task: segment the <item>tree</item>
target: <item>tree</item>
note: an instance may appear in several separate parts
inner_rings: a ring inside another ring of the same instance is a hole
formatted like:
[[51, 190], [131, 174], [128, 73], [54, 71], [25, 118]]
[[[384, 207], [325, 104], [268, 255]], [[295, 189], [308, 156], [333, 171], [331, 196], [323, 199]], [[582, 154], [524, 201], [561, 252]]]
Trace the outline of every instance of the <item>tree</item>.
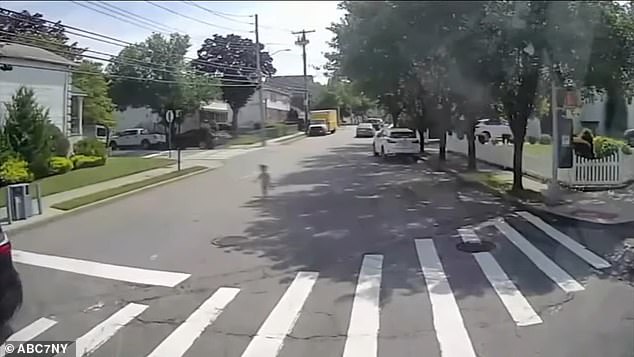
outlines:
[[[129, 106], [134, 107], [148, 107], [155, 113], [163, 114], [167, 110], [180, 110], [186, 113], [192, 113], [199, 109], [200, 103], [216, 98], [219, 93], [213, 87], [218, 85], [215, 80], [192, 70], [189, 64], [185, 60], [185, 55], [190, 46], [189, 36], [173, 33], [167, 38], [160, 34], [154, 33], [143, 42], [134, 44], [126, 47], [116, 56], [106, 69], [107, 74], [111, 76], [110, 93], [114, 103], [122, 110]], [[178, 119], [183, 120], [184, 115]]]
[[102, 71], [102, 64], [84, 60], [73, 74], [72, 83], [87, 94], [83, 101], [83, 124], [101, 124], [111, 128], [115, 126], [115, 119], [113, 113], [114, 109], [114, 105], [109, 95], [109, 90], [108, 83]]
[[48, 110], [38, 104], [35, 97], [33, 90], [25, 87], [20, 87], [17, 92], [13, 95], [10, 103], [5, 103], [5, 107], [7, 112], [7, 117], [4, 129], [4, 135], [6, 139], [6, 143], [10, 150], [29, 163], [32, 172], [38, 177], [43, 176], [47, 174], [47, 163], [52, 154], [50, 135], [48, 128], [49, 123]]
[[13, 42], [21, 44], [29, 44], [49, 50], [73, 61], [79, 59], [84, 50], [78, 47], [77, 42], [69, 43], [69, 39], [66, 35], [65, 28], [60, 21], [51, 24], [45, 20], [42, 14], [38, 13], [32, 14], [26, 10], [18, 13], [5, 9], [0, 8], [0, 27], [3, 31], [0, 35], [0, 41], [4, 41]]
[[[195, 69], [220, 77], [222, 96], [231, 108], [233, 113], [232, 122], [232, 131], [237, 132], [239, 111], [254, 93], [256, 89], [255, 83], [257, 76], [256, 47], [252, 40], [236, 35], [221, 36], [217, 34], [205, 40], [198, 51], [198, 58], [192, 64]], [[260, 44], [260, 65], [263, 76], [272, 76], [276, 71], [272, 64], [273, 59], [268, 53], [263, 51], [264, 46]]]

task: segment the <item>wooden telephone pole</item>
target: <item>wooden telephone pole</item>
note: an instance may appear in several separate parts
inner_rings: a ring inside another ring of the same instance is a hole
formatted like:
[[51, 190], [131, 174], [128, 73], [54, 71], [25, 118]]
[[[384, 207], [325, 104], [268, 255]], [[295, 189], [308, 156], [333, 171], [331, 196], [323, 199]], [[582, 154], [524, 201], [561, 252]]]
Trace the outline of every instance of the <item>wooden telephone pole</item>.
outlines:
[[308, 88], [307, 69], [306, 46], [309, 42], [306, 37], [306, 34], [315, 32], [315, 30], [300, 30], [302, 31], [292, 32], [292, 34], [300, 35], [295, 43], [297, 46], [302, 46], [303, 68], [304, 92], [304, 107], [305, 113], [304, 119], [305, 123], [305, 128], [309, 127], [308, 126], [309, 116], [309, 105]]

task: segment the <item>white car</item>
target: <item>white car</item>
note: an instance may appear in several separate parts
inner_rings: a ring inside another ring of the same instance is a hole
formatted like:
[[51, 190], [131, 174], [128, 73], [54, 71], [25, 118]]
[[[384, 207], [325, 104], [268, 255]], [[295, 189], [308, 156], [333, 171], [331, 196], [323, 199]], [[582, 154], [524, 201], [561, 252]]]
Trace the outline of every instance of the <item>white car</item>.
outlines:
[[166, 144], [166, 135], [151, 133], [146, 129], [140, 128], [134, 128], [132, 129], [127, 129], [114, 134], [110, 139], [109, 145], [114, 151], [118, 148], [133, 147], [140, 147], [144, 149], [148, 149], [154, 146], [162, 146]]
[[376, 156], [388, 157], [386, 156], [406, 156], [417, 157], [420, 152], [420, 147], [419, 140], [415, 132], [406, 128], [382, 128], [375, 136], [373, 142], [373, 154]]
[[511, 129], [507, 121], [500, 119], [480, 119], [475, 127], [475, 135], [481, 143], [485, 143], [492, 139], [497, 140], [505, 138], [511, 139], [513, 137]]
[[375, 130], [372, 124], [370, 123], [360, 123], [356, 128], [356, 135], [354, 135], [358, 138], [363, 137], [374, 137], [375, 135]]

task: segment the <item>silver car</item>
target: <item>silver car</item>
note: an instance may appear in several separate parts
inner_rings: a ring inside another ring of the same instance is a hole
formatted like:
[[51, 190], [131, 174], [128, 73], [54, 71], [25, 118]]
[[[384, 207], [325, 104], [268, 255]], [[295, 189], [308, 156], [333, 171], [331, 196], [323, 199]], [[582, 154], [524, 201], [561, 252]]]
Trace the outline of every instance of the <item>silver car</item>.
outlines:
[[362, 123], [357, 126], [356, 131], [356, 136], [357, 138], [362, 137], [374, 137], [375, 133], [375, 129], [371, 123]]

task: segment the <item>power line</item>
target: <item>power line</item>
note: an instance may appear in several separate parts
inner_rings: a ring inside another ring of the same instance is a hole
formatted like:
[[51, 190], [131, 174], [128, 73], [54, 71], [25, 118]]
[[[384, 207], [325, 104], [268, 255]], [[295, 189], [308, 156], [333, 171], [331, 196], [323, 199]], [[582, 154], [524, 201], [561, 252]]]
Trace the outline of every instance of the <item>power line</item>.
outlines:
[[160, 5], [152, 1], [148, 0], [144, 1], [154, 6], [162, 9], [173, 14], [205, 25], [222, 29], [230, 31], [247, 33], [252, 31], [247, 31], [230, 28], [218, 25], [213, 24], [181, 13], [173, 10], [169, 8], [162, 5]]
[[101, 6], [106, 7], [111, 11], [118, 13], [125, 17], [131, 18], [138, 21], [142, 21], [156, 27], [165, 29], [169, 32], [184, 32], [179, 29], [169, 26], [158, 23], [153, 20], [147, 18], [112, 4], [102, 1], [93, 2], [93, 5]]
[[[148, 26], [141, 23], [136, 23], [126, 18], [119, 17], [119, 16], [102, 11], [97, 8], [93, 8], [87, 5], [96, 6], [100, 4], [95, 4], [86, 2], [82, 2], [71, 0], [74, 4], [102, 14], [118, 20], [138, 27], [152, 31], [157, 31], [157, 29]], [[159, 30], [158, 32], [163, 32]]]
[[[190, 0], [183, 0], [184, 3], [191, 6], [201, 9], [207, 12], [230, 21], [243, 24], [253, 25], [253, 23], [251, 22], [247, 22], [239, 20], [232, 19], [229, 15], [226, 15], [220, 12], [206, 8]], [[245, 16], [245, 15], [237, 15], [239, 16]], [[251, 15], [247, 15], [246, 16], [250, 16]]]
[[[249, 17], [251, 18], [255, 16], [253, 15], [248, 15], [236, 14], [232, 14], [215, 10], [210, 10], [214, 12], [225, 16], [232, 17], [245, 18]], [[199, 7], [209, 10], [210, 9], [208, 9], [199, 5]], [[182, 0], [185, 1], [189, 1], [187, 0]]]

